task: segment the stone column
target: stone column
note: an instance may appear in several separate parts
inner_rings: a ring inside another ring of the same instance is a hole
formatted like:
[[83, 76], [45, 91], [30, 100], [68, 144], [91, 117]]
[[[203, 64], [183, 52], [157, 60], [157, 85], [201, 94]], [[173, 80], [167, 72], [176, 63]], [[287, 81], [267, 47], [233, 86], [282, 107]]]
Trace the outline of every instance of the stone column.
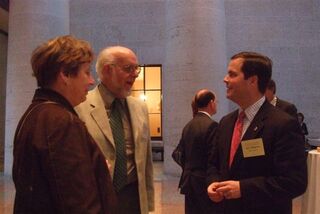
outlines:
[[0, 166], [1, 171], [3, 170], [2, 165], [3, 167], [2, 163], [4, 160], [4, 141], [5, 125], [4, 120], [5, 122], [5, 101], [6, 93], [5, 95], [6, 89], [6, 78], [7, 58], [7, 51], [8, 37], [6, 33], [1, 31], [0, 32], [0, 91], [0, 120], [0, 162], [1, 168]]
[[5, 174], [11, 174], [13, 157], [12, 155], [13, 149], [13, 140], [16, 127], [19, 120], [30, 103], [36, 87], [36, 81], [32, 74], [30, 62], [31, 54], [34, 49], [43, 42], [51, 38], [69, 33], [69, 0], [15, 0], [10, 2], [9, 23], [8, 57], [7, 76], [6, 105], [5, 140]]
[[219, 101], [218, 106], [218, 113], [214, 118], [218, 121], [228, 110], [228, 105], [225, 96], [225, 87], [223, 82], [223, 78], [226, 73], [226, 63], [227, 65], [226, 55], [225, 18], [224, 0], [203, 0], [195, 1], [173, 0], [166, 1], [166, 54], [163, 72], [163, 111], [165, 116], [163, 119], [163, 138], [165, 155], [164, 166], [165, 173], [176, 175], [180, 174], [179, 167], [172, 161], [171, 154], [174, 148], [179, 141], [183, 127], [192, 118], [191, 101], [196, 91], [202, 88], [207, 88], [215, 92]]

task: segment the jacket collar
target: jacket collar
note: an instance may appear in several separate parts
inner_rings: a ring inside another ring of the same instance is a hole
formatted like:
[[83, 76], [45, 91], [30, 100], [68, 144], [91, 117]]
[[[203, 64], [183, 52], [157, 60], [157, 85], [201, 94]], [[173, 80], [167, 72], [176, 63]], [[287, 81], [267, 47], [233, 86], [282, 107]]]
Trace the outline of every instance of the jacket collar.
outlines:
[[35, 103], [49, 101], [55, 102], [61, 105], [74, 114], [77, 115], [77, 114], [70, 103], [69, 102], [66, 98], [57, 92], [51, 89], [45, 88], [39, 88], [37, 89], [36, 89], [32, 102], [33, 103]]

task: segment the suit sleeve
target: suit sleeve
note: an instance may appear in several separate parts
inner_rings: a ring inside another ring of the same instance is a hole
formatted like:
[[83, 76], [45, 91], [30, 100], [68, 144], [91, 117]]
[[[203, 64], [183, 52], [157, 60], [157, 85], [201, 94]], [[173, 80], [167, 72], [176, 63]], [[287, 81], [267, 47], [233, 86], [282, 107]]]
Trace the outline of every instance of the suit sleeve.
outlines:
[[174, 161], [183, 169], [184, 169], [185, 165], [185, 144], [183, 139], [184, 133], [182, 133], [181, 137], [178, 144], [174, 150], [173, 149], [172, 155], [171, 155]]
[[[307, 174], [306, 159], [304, 151], [303, 142], [298, 122], [291, 118], [290, 120], [282, 121], [282, 124], [275, 125], [267, 135], [272, 136], [270, 140], [273, 140], [271, 148], [271, 162], [270, 172], [268, 172], [270, 176], [253, 177], [246, 179], [240, 180], [240, 186], [242, 198], [247, 204], [253, 204], [257, 205], [275, 201], [288, 201], [300, 195], [306, 190], [307, 182]], [[268, 129], [269, 131], [270, 123]]]
[[208, 154], [207, 173], [207, 185], [209, 185], [213, 182], [215, 181], [219, 181], [222, 179], [221, 176], [220, 172], [219, 151], [218, 144], [220, 135], [221, 125], [222, 124], [216, 124], [216, 126], [212, 128], [209, 134], [207, 142], [208, 148]]
[[292, 104], [293, 105], [288, 106], [287, 111], [287, 112], [295, 118], [297, 119], [297, 110], [296, 106]]
[[148, 130], [144, 130], [148, 133], [147, 152], [145, 173], [146, 175], [146, 185], [148, 201], [148, 210], [150, 211], [154, 211], [155, 207], [154, 202], [154, 193], [153, 174], [153, 164], [152, 155], [151, 140], [149, 127], [149, 123], [147, 106], [145, 104], [144, 108], [145, 112], [146, 120], [148, 124], [147, 126]]

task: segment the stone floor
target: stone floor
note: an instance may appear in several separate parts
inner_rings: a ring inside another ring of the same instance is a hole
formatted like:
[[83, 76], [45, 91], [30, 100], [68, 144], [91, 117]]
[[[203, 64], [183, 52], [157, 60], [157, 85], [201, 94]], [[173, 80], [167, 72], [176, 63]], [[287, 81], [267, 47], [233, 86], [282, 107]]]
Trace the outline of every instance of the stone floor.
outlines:
[[[152, 214], [183, 214], [184, 212], [183, 196], [180, 195], [177, 190], [178, 178], [170, 176], [163, 174], [163, 162], [159, 161], [154, 161], [154, 177], [155, 193], [155, 206], [156, 210]], [[12, 212], [13, 202], [15, 190], [12, 181], [11, 177], [2, 175], [0, 175], [0, 214], [11, 214]], [[299, 198], [294, 200], [294, 209], [293, 214], [300, 214], [301, 205], [301, 199]]]
[[[180, 213], [184, 213], [183, 200], [184, 202], [183, 196], [178, 193], [177, 186], [179, 179], [176, 177], [168, 176], [163, 174], [163, 162], [159, 161], [154, 161], [154, 179], [155, 193], [156, 191], [155, 198], [155, 202], [156, 200], [155, 207], [156, 211], [152, 214], [157, 214], [174, 213], [178, 214]], [[9, 214], [13, 213], [13, 202], [15, 190], [11, 177], [0, 174], [0, 214]]]

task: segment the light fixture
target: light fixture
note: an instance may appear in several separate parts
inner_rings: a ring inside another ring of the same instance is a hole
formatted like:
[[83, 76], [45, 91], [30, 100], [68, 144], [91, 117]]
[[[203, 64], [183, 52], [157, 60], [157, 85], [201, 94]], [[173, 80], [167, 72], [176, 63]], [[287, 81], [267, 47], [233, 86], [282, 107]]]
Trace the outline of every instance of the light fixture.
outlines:
[[140, 97], [141, 100], [146, 101], [147, 97], [145, 94], [141, 94]]

